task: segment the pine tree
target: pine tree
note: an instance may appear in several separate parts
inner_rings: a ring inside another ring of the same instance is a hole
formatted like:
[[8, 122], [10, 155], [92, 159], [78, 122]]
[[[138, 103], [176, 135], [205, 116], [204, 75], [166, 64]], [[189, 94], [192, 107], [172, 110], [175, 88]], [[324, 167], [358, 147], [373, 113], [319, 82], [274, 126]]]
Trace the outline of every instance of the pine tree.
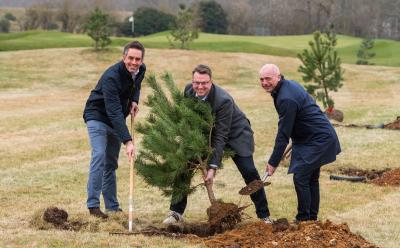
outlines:
[[363, 39], [360, 45], [360, 48], [357, 53], [358, 61], [357, 59], [356, 64], [363, 65], [373, 65], [373, 63], [370, 63], [368, 60], [372, 58], [376, 55], [375, 52], [371, 52], [368, 50], [371, 50], [374, 46], [374, 39], [368, 38], [364, 39]]
[[174, 41], [180, 41], [180, 49], [188, 49], [190, 43], [194, 40], [198, 38], [198, 30], [194, 24], [194, 18], [193, 14], [191, 10], [185, 7], [182, 3], [180, 6], [180, 10], [177, 17], [170, 27], [171, 31], [172, 38], [173, 36], [173, 42], [169, 36], [166, 36], [171, 46], [175, 48]]
[[324, 107], [332, 110], [334, 106], [334, 101], [329, 95], [329, 91], [337, 91], [342, 85], [341, 80], [343, 80], [343, 74], [344, 72], [341, 67], [341, 60], [339, 57], [335, 48], [337, 41], [336, 37], [332, 27], [325, 32], [315, 32], [313, 38], [314, 40], [309, 42], [310, 50], [305, 49], [302, 54], [298, 54], [298, 57], [303, 64], [299, 66], [298, 71], [303, 74], [303, 79], [306, 83], [305, 87], [308, 93], [314, 96], [318, 100], [322, 101]]
[[89, 19], [86, 25], [85, 24], [85, 29], [88, 34], [95, 42], [95, 49], [98, 50], [99, 48], [103, 48], [110, 44], [111, 42], [110, 35], [111, 35], [109, 15], [98, 8], [95, 8], [90, 14]]
[[[167, 196], [172, 196], [172, 202], [177, 202], [185, 195], [191, 194], [194, 190], [190, 183], [195, 174], [200, 171], [204, 173], [206, 169], [208, 160], [212, 154], [211, 141], [211, 132], [214, 121], [210, 106], [202, 101], [195, 99], [185, 97], [177, 88], [171, 75], [167, 73], [161, 76], [170, 92], [168, 96], [152, 74], [146, 81], [154, 92], [148, 98], [145, 104], [151, 108], [150, 114], [144, 123], [139, 123], [136, 129], [139, 133], [143, 134], [143, 139], [136, 163], [137, 171], [145, 180], [149, 184], [158, 187]], [[207, 187], [211, 204], [216, 201], [211, 189], [211, 187]]]

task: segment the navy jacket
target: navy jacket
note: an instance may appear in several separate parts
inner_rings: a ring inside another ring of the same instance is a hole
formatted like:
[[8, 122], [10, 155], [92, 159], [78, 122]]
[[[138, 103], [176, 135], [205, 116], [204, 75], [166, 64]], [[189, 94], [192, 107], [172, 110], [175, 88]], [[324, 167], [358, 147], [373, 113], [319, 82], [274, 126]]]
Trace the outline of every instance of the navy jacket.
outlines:
[[139, 103], [141, 84], [145, 74], [146, 67], [143, 63], [140, 67], [134, 81], [131, 74], [128, 70], [127, 70], [123, 61], [121, 61], [108, 68], [103, 74], [99, 80], [95, 88], [91, 92], [86, 104], [83, 115], [84, 121], [95, 120], [100, 121], [115, 129], [121, 140], [121, 142], [125, 143], [130, 140], [132, 140], [125, 119], [129, 114], [132, 101]]
[[311, 170], [336, 160], [336, 156], [341, 150], [338, 138], [333, 127], [325, 115], [324, 115], [315, 101], [304, 89], [301, 85], [296, 82], [287, 80], [286, 81], [283, 76], [274, 90], [271, 94], [274, 100], [274, 104], [279, 116], [278, 130], [273, 151], [268, 163], [275, 167], [278, 166], [290, 138], [292, 139], [292, 148], [291, 161], [289, 169], [289, 173], [296, 173]]
[[[221, 161], [223, 157], [223, 151], [226, 146], [234, 151], [236, 155], [244, 157], [251, 156], [254, 151], [254, 144], [253, 133], [249, 121], [244, 114], [235, 103], [232, 97], [223, 89], [217, 85], [213, 84], [211, 89], [205, 101], [209, 103], [212, 109], [212, 112], [215, 117], [215, 125], [212, 131], [211, 146], [214, 150], [209, 163], [217, 166], [221, 166]], [[195, 93], [193, 89], [192, 84], [188, 84], [185, 88], [184, 95], [188, 97], [195, 97]]]

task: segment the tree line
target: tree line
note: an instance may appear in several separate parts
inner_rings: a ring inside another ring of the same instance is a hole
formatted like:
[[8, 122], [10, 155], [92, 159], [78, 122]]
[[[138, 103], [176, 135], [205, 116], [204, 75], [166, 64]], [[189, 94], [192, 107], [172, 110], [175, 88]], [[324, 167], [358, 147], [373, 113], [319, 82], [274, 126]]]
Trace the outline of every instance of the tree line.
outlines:
[[[179, 11], [179, 4], [183, 3], [194, 12], [199, 27], [203, 32], [249, 35], [287, 35], [308, 34], [334, 24], [337, 33], [360, 37], [385, 38], [400, 40], [400, 0], [261, 0], [183, 0], [179, 1], [163, 0], [116, 0], [111, 2], [103, 0], [59, 0], [55, 1], [43, 0], [37, 0], [33, 5], [26, 7], [25, 16], [18, 21], [22, 30], [39, 28], [46, 29], [57, 29], [67, 32], [83, 32], [83, 27], [87, 19], [87, 13], [97, 7], [105, 11], [110, 11], [122, 10], [134, 13], [138, 12], [143, 14], [143, 9], [149, 8], [168, 17], [158, 20], [158, 25], [168, 28], [171, 18], [177, 15]], [[114, 21], [114, 35], [123, 34], [129, 31], [129, 24], [127, 19], [119, 21], [116, 15], [110, 15]], [[146, 30], [146, 27], [140, 25], [140, 17], [134, 27], [139, 31], [134, 35], [144, 35], [146, 32], [139, 32], [141, 28]], [[208, 29], [212, 23], [212, 28]]]

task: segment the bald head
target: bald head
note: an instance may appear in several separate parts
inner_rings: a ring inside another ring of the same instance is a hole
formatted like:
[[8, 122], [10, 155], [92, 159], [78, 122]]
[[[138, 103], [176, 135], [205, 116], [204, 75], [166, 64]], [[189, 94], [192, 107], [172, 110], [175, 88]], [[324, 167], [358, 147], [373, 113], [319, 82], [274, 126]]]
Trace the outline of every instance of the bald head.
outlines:
[[273, 91], [280, 80], [281, 79], [279, 67], [274, 64], [265, 64], [260, 70], [259, 72], [260, 76], [260, 83], [263, 88], [269, 93]]
[[274, 64], [267, 64], [263, 65], [259, 72], [260, 74], [261, 76], [261, 74], [274, 76], [278, 76], [280, 75], [280, 71], [278, 67]]

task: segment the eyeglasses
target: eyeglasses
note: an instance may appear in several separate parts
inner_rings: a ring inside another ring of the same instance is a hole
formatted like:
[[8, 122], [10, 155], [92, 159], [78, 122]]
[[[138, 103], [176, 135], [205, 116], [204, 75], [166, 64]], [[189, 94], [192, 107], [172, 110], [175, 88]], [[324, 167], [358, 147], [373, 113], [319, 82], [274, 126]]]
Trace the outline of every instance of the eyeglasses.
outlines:
[[212, 81], [210, 80], [211, 81], [206, 81], [200, 82], [192, 81], [192, 84], [196, 86], [200, 86], [198, 85], [204, 86], [210, 83]]

